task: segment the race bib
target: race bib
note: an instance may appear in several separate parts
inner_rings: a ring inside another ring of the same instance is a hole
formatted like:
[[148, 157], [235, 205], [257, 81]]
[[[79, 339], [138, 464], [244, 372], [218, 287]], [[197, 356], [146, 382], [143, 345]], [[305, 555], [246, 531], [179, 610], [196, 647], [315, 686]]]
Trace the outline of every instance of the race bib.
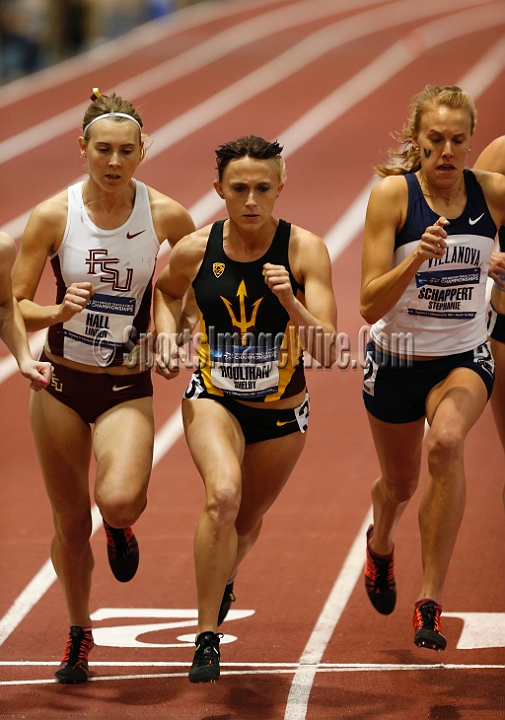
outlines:
[[[92, 349], [100, 349], [100, 355], [105, 360], [107, 354], [113, 355], [117, 347], [122, 346], [125, 342], [125, 331], [132, 326], [135, 315], [135, 298], [109, 296], [97, 293], [92, 297], [83, 311], [75, 315], [63, 325], [63, 331], [65, 338], [74, 343], [88, 346]], [[66, 351], [66, 356], [71, 356]], [[81, 361], [82, 353], [79, 357]]]
[[412, 294], [409, 302], [407, 312], [411, 315], [434, 317], [442, 319], [473, 319], [478, 311], [480, 299], [477, 290], [480, 281], [481, 270], [478, 266], [469, 268], [428, 270], [416, 273], [416, 289]]
[[210, 350], [211, 370], [211, 381], [214, 387], [223, 390], [224, 394], [245, 399], [262, 397], [277, 392], [279, 380], [278, 361], [279, 349], [275, 347], [269, 348], [249, 346], [245, 347], [237, 346], [232, 346], [225, 349], [215, 348]]

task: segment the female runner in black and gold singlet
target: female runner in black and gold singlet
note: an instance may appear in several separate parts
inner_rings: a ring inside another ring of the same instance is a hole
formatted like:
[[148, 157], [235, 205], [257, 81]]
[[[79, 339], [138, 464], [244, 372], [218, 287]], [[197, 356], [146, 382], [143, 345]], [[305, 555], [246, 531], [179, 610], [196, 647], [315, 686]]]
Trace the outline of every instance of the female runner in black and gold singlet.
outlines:
[[[182, 406], [185, 434], [194, 461], [204, 481], [207, 499], [196, 530], [194, 547], [199, 616], [195, 657], [189, 675], [191, 682], [216, 681], [219, 676], [219, 638], [217, 631], [233, 600], [233, 582], [240, 563], [257, 539], [264, 515], [280, 493], [304, 448], [308, 420], [309, 401], [304, 378], [302, 353], [305, 348], [324, 366], [332, 365], [332, 343], [311, 342], [318, 335], [335, 336], [336, 308], [331, 281], [331, 264], [325, 244], [316, 235], [272, 216], [275, 202], [284, 185], [284, 163], [280, 155], [282, 147], [252, 135], [221, 146], [217, 151], [218, 177], [214, 184], [217, 192], [225, 200], [229, 218], [202, 229], [179, 241], [159, 279], [155, 295], [155, 325], [159, 337], [176, 337], [183, 296], [192, 283], [200, 315], [198, 354], [199, 365], [187, 388]], [[177, 373], [177, 351], [162, 343], [156, 370], [168, 379]]]

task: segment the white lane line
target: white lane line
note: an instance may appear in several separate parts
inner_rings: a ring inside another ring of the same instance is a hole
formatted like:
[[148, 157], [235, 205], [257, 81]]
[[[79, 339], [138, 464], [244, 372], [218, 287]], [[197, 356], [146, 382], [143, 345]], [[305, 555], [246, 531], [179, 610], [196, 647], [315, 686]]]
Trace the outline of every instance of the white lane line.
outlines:
[[0, 622], [0, 646], [6, 640], [13, 631], [45, 593], [53, 583], [56, 577], [54, 571], [51, 561], [49, 559], [37, 573], [14, 602]]
[[[349, 560], [348, 580], [354, 571], [355, 583], [361, 574], [365, 559], [365, 544], [363, 540], [364, 534], [372, 519], [373, 511], [370, 507], [352, 545], [345, 565], [339, 575], [300, 659], [300, 666], [294, 676], [287, 702], [284, 720], [305, 720], [309, 699], [316, 673], [319, 669], [319, 663], [347, 601], [354, 588], [345, 583], [340, 591], [342, 573]], [[501, 71], [505, 63], [505, 58], [501, 48], [503, 44], [503, 39], [492, 47], [465, 77], [457, 84], [462, 87], [467, 87], [463, 81], [474, 83], [472, 96], [475, 100], [488, 86], [493, 81], [489, 79], [490, 63], [495, 70], [501, 64]], [[446, 31], [457, 37], [457, 23], [445, 29], [439, 20], [415, 31], [423, 41], [435, 44], [444, 41]], [[344, 604], [333, 603], [332, 599], [335, 592], [347, 593]], [[465, 31], [468, 26], [465, 21], [464, 25]], [[425, 433], [429, 430], [426, 423]]]
[[505, 64], [505, 37], [502, 37], [499, 41], [495, 43], [473, 68], [459, 81], [459, 86], [465, 90], [471, 97], [475, 99], [490, 86], [499, 76], [503, 71]]
[[[437, 11], [439, 5], [438, 0], [431, 0], [421, 5], [415, 0], [402, 0], [396, 3], [359, 14], [336, 23], [315, 33], [277, 58], [190, 110], [154, 131], [154, 143], [149, 152], [150, 157], [155, 157], [172, 145], [238, 106], [244, 100], [249, 100], [289, 75], [290, 62], [292, 74], [300, 67], [301, 55], [305, 52], [307, 64], [321, 55], [321, 49], [326, 47], [325, 52], [354, 39], [415, 19], [415, 7], [423, 17]], [[353, 86], [362, 73], [358, 73], [352, 80], [346, 83], [317, 104], [317, 112], [309, 111], [285, 131], [288, 141], [280, 134], [286, 147], [285, 158], [301, 146], [304, 134], [312, 127], [312, 137], [360, 100], [365, 99], [363, 93], [356, 95]], [[15, 239], [21, 235], [31, 210], [6, 223], [1, 229]], [[195, 206], [195, 224], [201, 213], [206, 213], [209, 207], [221, 207], [216, 201], [217, 195], [210, 190]], [[470, 4], [474, 0], [447, 0], [443, 9], [449, 11], [453, 5], [458, 8], [466, 2]], [[368, 87], [373, 91], [373, 76], [376, 59], [368, 67]], [[496, 24], [495, 12], [499, 3], [487, 4], [487, 9], [491, 8], [491, 25]], [[350, 94], [347, 99], [342, 91], [345, 86]], [[246, 96], [240, 99], [244, 92], [243, 86], [247, 87]], [[337, 107], [340, 100], [344, 102], [344, 107]], [[291, 139], [294, 143], [293, 147], [288, 147]], [[324, 118], [318, 118], [319, 113], [324, 113]], [[409, 33], [406, 38], [416, 37]]]
[[328, 248], [332, 262], [341, 254], [356, 237], [363, 227], [368, 201], [372, 187], [379, 181], [379, 177], [373, 177], [337, 222], [329, 231], [325, 236], [324, 240]]
[[285, 720], [297, 720], [305, 717], [307, 706], [313, 683], [320, 662], [328, 643], [353, 591], [357, 581], [361, 575], [365, 557], [365, 544], [364, 539], [366, 531], [372, 519], [372, 508], [370, 507], [361, 526], [329, 596], [313, 630], [301, 657], [291, 685], [284, 717]]
[[[114, 92], [133, 101], [138, 97], [157, 90], [228, 55], [249, 44], [294, 27], [348, 10], [379, 3], [384, 0], [341, 0], [337, 10], [334, 0], [300, 0], [299, 2], [267, 12], [239, 23], [190, 48], [184, 52], [161, 63], [102, 92], [107, 95]], [[77, 127], [89, 102], [81, 103], [0, 142], [0, 163], [5, 162], [41, 145]]]
[[0, 230], [6, 233], [15, 240], [21, 237], [31, 214], [34, 208], [32, 207], [27, 211], [18, 216], [5, 224], [0, 228]]
[[[382, 672], [426, 671], [461, 670], [465, 671], [478, 670], [505, 670], [505, 665], [448, 665], [393, 665], [334, 666], [328, 665], [321, 668], [323, 672], [345, 673]], [[164, 666], [177, 666], [185, 669], [181, 672], [129, 674], [108, 676], [91, 676], [88, 682], [119, 681], [131, 680], [136, 681], [187, 677], [187, 669], [191, 663], [165, 663]], [[238, 667], [231, 663], [221, 663], [221, 676], [260, 676], [269, 675], [292, 674], [293, 669], [279, 666], [272, 669], [253, 669], [256, 665], [250, 665], [251, 669], [241, 670], [227, 670], [227, 666]], [[52, 684], [57, 683], [53, 677], [48, 679], [0, 681], [0, 686], [23, 686]], [[105, 663], [93, 662], [94, 667], [108, 665]], [[56, 666], [60, 663], [39, 663], [43, 665], [49, 665]], [[119, 667], [119, 663], [110, 664]]]
[[[406, 671], [459, 669], [463, 670], [478, 669], [502, 669], [505, 665], [483, 664], [459, 664], [441, 663], [423, 664], [419, 663], [403, 664], [381, 663], [321, 663], [320, 668], [324, 671], [337, 672]], [[170, 661], [93, 661], [93, 667], [158, 667], [162, 668], [175, 667], [189, 667], [192, 662]], [[298, 663], [257, 663], [235, 662], [222, 662], [219, 666], [253, 670], [272, 669], [288, 670], [292, 671], [298, 667]], [[58, 667], [61, 661], [1, 661], [0, 666], [11, 667]]]
[[[13, 81], [3, 86], [0, 98], [0, 109], [31, 96], [51, 89], [97, 70], [103, 70], [105, 65], [117, 62], [132, 54], [179, 33], [217, 20], [251, 11], [251, 0], [234, 0], [236, 2], [204, 3], [185, 8], [166, 17], [146, 23], [113, 40], [108, 41], [81, 54], [31, 75]], [[275, 0], [255, 0], [254, 10], [272, 4]]]

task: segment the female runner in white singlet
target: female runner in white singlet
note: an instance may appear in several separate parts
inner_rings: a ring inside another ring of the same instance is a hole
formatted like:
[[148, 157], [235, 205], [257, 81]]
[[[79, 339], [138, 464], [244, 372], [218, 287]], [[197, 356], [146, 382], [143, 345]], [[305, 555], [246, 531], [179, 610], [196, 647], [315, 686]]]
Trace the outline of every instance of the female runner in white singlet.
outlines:
[[[79, 141], [81, 156], [87, 159], [89, 177], [37, 206], [28, 221], [14, 273], [14, 288], [28, 330], [48, 329], [43, 356], [54, 366], [54, 376], [47, 390], [31, 397], [31, 422], [42, 472], [53, 511], [55, 531], [50, 554], [67, 604], [70, 635], [56, 679], [64, 683], [79, 683], [88, 680], [88, 655], [92, 642], [89, 602], [93, 559], [90, 543], [92, 524], [88, 474], [92, 451], [97, 462], [94, 498], [104, 519], [109, 562], [116, 579], [126, 582], [135, 574], [139, 558], [138, 545], [131, 527], [146, 507], [154, 440], [151, 374], [144, 339], [149, 331], [153, 275], [159, 246], [167, 238], [172, 246], [195, 227], [188, 213], [180, 204], [132, 177], [145, 155], [142, 119], [132, 104], [117, 96], [103, 97], [96, 89], [83, 120], [83, 131]], [[57, 281], [56, 305], [42, 306], [33, 300], [48, 257]]]

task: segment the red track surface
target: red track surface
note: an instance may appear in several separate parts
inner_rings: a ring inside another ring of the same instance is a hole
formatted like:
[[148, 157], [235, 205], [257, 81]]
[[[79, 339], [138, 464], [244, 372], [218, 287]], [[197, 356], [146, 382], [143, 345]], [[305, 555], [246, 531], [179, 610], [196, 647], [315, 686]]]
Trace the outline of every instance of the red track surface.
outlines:
[[[222, 630], [238, 639], [222, 646], [223, 673], [218, 685], [190, 687], [186, 674], [193, 646], [178, 636], [195, 633], [186, 611], [195, 609], [192, 539], [204, 492], [182, 437], [163, 454], [153, 469], [148, 508], [135, 528], [142, 549], [139, 574], [126, 586], [116, 583], [108, 569], [103, 530], [92, 539], [96, 560], [91, 610], [114, 609], [95, 628], [161, 624], [128, 633], [145, 645], [124, 648], [126, 633], [111, 647], [111, 634], [101, 634], [91, 655], [94, 682], [70, 688], [52, 682], [66, 637], [66, 614], [57, 582], [42, 591], [39, 570], [47, 563], [52, 524], [28, 423], [26, 382], [16, 373], [3, 380], [0, 398], [3, 422], [1, 499], [3, 508], [0, 562], [0, 718], [167, 718], [171, 720], [384, 719], [494, 720], [505, 717], [505, 639], [503, 455], [488, 407], [469, 437], [467, 449], [468, 505], [445, 589], [443, 626], [450, 645], [440, 656], [412, 644], [411, 613], [422, 580], [415, 497], [397, 531], [398, 607], [391, 618], [376, 615], [366, 598], [360, 573], [371, 484], [379, 469], [360, 396], [361, 369], [307, 371], [312, 400], [311, 426], [306, 449], [285, 490], [267, 517], [261, 538], [240, 571], [234, 610], [255, 610], [248, 617], [226, 621]], [[476, 99], [479, 115], [473, 158], [504, 128], [504, 3], [408, 3], [361, 5], [335, 0], [280, 1], [276, 2], [226, 2], [196, 7], [163, 25], [141, 30], [114, 43], [108, 56], [91, 55], [0, 91], [0, 162], [5, 148], [14, 154], [1, 168], [0, 228], [19, 236], [24, 212], [76, 179], [80, 173], [77, 130], [91, 88], [118, 89], [139, 106], [153, 141], [150, 161], [141, 168], [138, 177], [193, 209], [198, 224], [220, 217], [219, 208], [204, 213], [193, 206], [212, 187], [215, 146], [240, 135], [254, 133], [285, 142], [289, 182], [277, 205], [278, 214], [325, 237], [365, 187], [391, 141], [388, 133], [402, 126], [410, 98], [426, 84], [462, 84]], [[348, 232], [351, 242], [334, 261], [334, 278], [339, 310], [339, 331], [347, 333], [356, 360], [361, 322], [358, 310], [361, 221], [339, 229], [337, 241]], [[359, 37], [347, 27], [340, 43], [303, 62], [303, 45], [291, 53], [300, 66], [281, 78], [278, 64], [271, 66], [257, 91], [252, 73], [318, 30], [348, 18], [361, 31]], [[249, 38], [250, 24], [239, 29], [237, 47], [224, 54], [231, 37], [216, 44], [223, 57], [207, 58], [204, 41], [274, 9], [284, 12], [274, 33], [274, 16], [262, 18], [263, 37]], [[156, 89], [135, 77], [193, 48], [201, 67], [159, 82]], [[188, 374], [169, 384], [155, 377], [155, 414], [158, 431], [177, 410]], [[73, 108], [67, 128], [27, 150], [28, 134], [8, 145], [2, 142]], [[337, 97], [332, 116], [316, 132], [313, 118], [293, 132], [294, 122], [353, 77], [354, 81]], [[210, 104], [184, 119], [182, 136], [159, 152], [163, 126], [223, 90], [217, 114]], [[53, 302], [53, 279], [45, 273], [38, 297], [41, 302]], [[355, 21], [351, 18], [372, 8], [380, 15]], [[471, 626], [479, 629], [473, 640], [467, 635]], [[476, 14], [465, 20], [461, 13], [473, 10]], [[128, 618], [131, 608], [143, 611]], [[370, 77], [360, 71], [371, 65]], [[234, 82], [238, 90], [224, 92]], [[441, 26], [422, 27], [436, 20]]]

